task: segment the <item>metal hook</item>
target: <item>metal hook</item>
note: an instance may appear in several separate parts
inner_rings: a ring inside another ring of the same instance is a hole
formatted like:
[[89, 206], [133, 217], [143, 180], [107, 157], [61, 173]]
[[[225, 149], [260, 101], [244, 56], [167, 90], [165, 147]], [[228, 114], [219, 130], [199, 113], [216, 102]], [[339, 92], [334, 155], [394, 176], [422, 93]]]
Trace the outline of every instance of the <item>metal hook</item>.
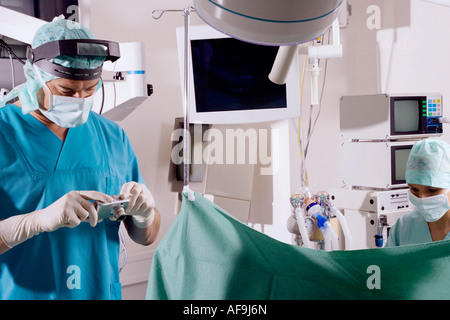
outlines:
[[166, 12], [181, 12], [184, 14], [188, 14], [191, 12], [195, 12], [195, 10], [193, 6], [191, 6], [184, 9], [177, 10], [175, 9], [157, 9], [152, 11], [152, 17], [156, 20], [160, 19]]
[[[157, 10], [153, 10], [152, 13], [152, 17], [156, 20], [160, 19], [162, 16], [167, 10], [155, 9]], [[156, 13], [158, 13], [159, 11], [159, 15], [156, 15]]]

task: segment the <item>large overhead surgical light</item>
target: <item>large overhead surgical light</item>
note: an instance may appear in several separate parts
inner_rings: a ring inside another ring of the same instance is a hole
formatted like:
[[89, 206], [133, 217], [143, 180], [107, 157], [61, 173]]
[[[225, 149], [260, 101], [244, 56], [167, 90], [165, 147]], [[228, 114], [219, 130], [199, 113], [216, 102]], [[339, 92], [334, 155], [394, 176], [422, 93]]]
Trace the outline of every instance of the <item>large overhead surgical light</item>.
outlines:
[[297, 44], [315, 39], [324, 33], [337, 17], [340, 6], [343, 0], [230, 0], [194, 0], [194, 6], [198, 15], [208, 24], [222, 32], [240, 40], [265, 45], [272, 45], [276, 46]]

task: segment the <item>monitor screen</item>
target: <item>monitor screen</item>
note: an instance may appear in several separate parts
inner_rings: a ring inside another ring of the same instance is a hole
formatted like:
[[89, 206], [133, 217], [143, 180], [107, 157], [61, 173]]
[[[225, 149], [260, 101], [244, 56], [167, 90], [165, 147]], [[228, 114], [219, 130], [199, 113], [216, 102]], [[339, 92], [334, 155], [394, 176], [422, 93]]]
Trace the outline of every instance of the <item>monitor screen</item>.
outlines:
[[231, 38], [222, 38], [220, 39], [200, 39], [191, 41], [192, 60], [196, 105], [196, 112], [208, 112], [261, 109], [287, 108], [287, 102], [286, 85], [277, 85], [270, 81], [268, 77], [278, 51], [278, 47], [265, 46], [248, 43]]
[[411, 150], [411, 147], [400, 147], [394, 149], [394, 170], [393, 175], [394, 181], [392, 181], [398, 183], [401, 182], [405, 183], [405, 174], [407, 161]]
[[271, 82], [268, 78], [272, 68], [278, 52], [278, 47], [257, 45], [235, 39], [218, 31], [207, 25], [189, 27], [189, 51], [187, 57], [185, 53], [186, 41], [186, 34], [183, 27], [177, 28], [177, 34], [178, 52], [183, 100], [183, 107], [188, 111], [190, 123], [200, 122], [206, 124], [244, 124], [269, 122], [300, 117], [300, 71], [298, 59], [296, 54], [289, 70], [285, 85], [279, 85]]
[[394, 100], [394, 130], [396, 133], [411, 132], [419, 131], [420, 127], [420, 105], [419, 100], [415, 99], [408, 100], [404, 99], [400, 100]]

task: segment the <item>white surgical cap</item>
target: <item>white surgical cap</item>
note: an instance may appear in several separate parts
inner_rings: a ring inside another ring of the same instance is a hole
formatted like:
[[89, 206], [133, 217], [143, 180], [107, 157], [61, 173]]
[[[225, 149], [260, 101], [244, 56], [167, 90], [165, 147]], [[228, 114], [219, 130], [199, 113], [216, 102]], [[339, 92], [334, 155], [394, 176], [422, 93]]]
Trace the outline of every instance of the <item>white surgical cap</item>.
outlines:
[[415, 143], [410, 153], [407, 163], [405, 175], [406, 177], [406, 182], [410, 184], [416, 184], [435, 187], [438, 188], [450, 189], [450, 145], [441, 140], [433, 139], [428, 138]]

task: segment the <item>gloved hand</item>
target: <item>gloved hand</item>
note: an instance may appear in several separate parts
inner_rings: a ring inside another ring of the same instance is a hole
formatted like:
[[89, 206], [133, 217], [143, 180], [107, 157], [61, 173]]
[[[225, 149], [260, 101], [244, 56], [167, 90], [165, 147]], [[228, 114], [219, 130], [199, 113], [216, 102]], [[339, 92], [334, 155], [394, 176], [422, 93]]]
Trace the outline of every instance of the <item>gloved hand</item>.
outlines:
[[95, 191], [71, 191], [56, 201], [48, 207], [39, 211], [38, 221], [41, 231], [50, 232], [65, 226], [71, 228], [78, 226], [82, 221], [89, 220], [90, 226], [95, 227], [98, 221], [97, 211], [94, 204], [88, 200], [98, 200], [104, 202], [111, 202], [113, 198], [103, 193]]
[[41, 232], [51, 232], [63, 227], [68, 227], [72, 228], [77, 226], [83, 221], [88, 220], [93, 228], [97, 224], [98, 220], [97, 212], [94, 205], [90, 200], [99, 200], [105, 202], [111, 202], [112, 198], [105, 194], [95, 191], [71, 191], [46, 208], [32, 212], [28, 214], [14, 216], [0, 222], [0, 236], [5, 244], [11, 248]]
[[134, 222], [138, 227], [143, 228], [150, 226], [153, 221], [154, 217], [155, 207], [155, 203], [153, 197], [151, 193], [145, 185], [140, 183], [134, 182], [128, 182], [123, 185], [119, 196], [122, 199], [130, 199], [129, 203], [126, 209], [125, 208], [125, 213], [132, 216]]

